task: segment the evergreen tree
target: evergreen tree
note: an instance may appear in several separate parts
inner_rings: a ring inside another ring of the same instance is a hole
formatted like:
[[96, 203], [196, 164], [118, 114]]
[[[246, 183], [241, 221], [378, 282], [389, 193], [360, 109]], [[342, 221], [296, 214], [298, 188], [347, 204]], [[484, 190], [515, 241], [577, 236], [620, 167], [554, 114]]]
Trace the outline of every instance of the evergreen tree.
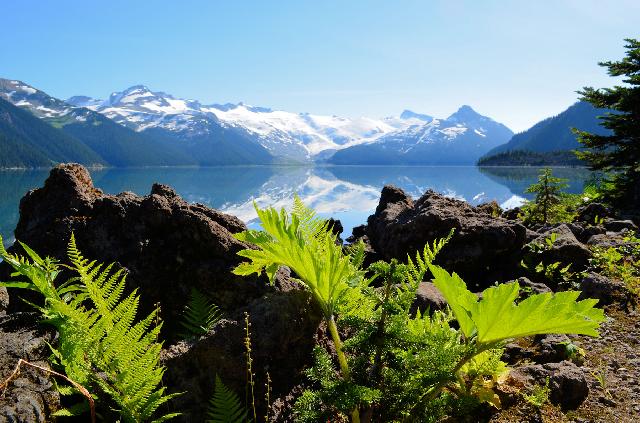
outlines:
[[624, 85], [617, 85], [612, 88], [595, 89], [587, 86], [580, 92], [582, 99], [591, 103], [596, 107], [612, 109], [614, 111], [600, 118], [602, 126], [613, 131], [613, 135], [598, 135], [583, 131], [574, 130], [585, 149], [578, 152], [578, 156], [589, 163], [590, 169], [611, 172], [612, 184], [605, 194], [608, 199], [622, 208], [636, 210], [640, 207], [640, 41], [633, 39], [626, 39], [626, 56], [618, 61], [601, 62], [599, 65], [607, 68], [609, 76], [616, 77], [622, 76]]
[[566, 179], [554, 177], [550, 168], [543, 169], [538, 177], [538, 182], [533, 184], [527, 188], [526, 193], [536, 193], [535, 201], [531, 211], [531, 220], [536, 221], [540, 221], [543, 223], [547, 223], [554, 207], [561, 203], [561, 197], [562, 189], [567, 188]]

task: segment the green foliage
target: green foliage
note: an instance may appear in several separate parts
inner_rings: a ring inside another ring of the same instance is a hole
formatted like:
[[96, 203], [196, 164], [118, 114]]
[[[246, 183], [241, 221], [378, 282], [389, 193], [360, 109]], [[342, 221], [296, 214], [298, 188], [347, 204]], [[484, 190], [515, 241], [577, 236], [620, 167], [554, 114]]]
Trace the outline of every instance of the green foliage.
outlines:
[[559, 344], [564, 348], [564, 352], [569, 360], [574, 362], [578, 364], [582, 364], [586, 355], [586, 353], [584, 349], [574, 343], [570, 341], [566, 341]]
[[181, 323], [186, 332], [181, 336], [185, 338], [198, 337], [204, 335], [210, 331], [213, 327], [221, 318], [222, 314], [219, 308], [205, 295], [193, 287], [190, 293], [190, 298], [184, 309], [183, 316]]
[[592, 257], [589, 261], [590, 265], [590, 270], [603, 274], [605, 276], [622, 281], [627, 289], [636, 299], [640, 298], [640, 240], [633, 235], [625, 236], [623, 245], [608, 247], [595, 246], [591, 247]]
[[549, 378], [547, 378], [544, 386], [540, 385], [536, 385], [532, 390], [531, 394], [524, 393], [523, 396], [526, 402], [538, 408], [542, 407], [549, 402], [550, 389], [549, 386]]
[[[136, 321], [139, 298], [135, 291], [123, 297], [126, 275], [122, 270], [113, 271], [113, 265], [106, 266], [86, 259], [79, 253], [73, 235], [68, 246], [69, 269], [77, 276], [56, 287], [55, 281], [62, 268], [54, 259], [41, 257], [24, 244], [20, 243], [28, 257], [10, 254], [5, 250], [0, 239], [0, 256], [16, 271], [12, 276], [21, 278], [0, 285], [12, 288], [22, 288], [38, 292], [44, 296], [44, 306], [36, 306], [46, 321], [54, 326], [60, 334], [57, 349], [52, 348], [54, 363], [62, 367], [69, 378], [90, 390], [98, 389], [109, 397], [124, 422], [150, 421], [157, 408], [176, 395], [165, 395], [165, 388], [158, 388], [165, 369], [158, 363], [162, 345], [156, 341], [162, 325], [152, 326], [157, 319], [155, 311], [142, 320]], [[163, 421], [178, 415], [174, 413], [163, 416], [153, 421]]]
[[625, 208], [637, 211], [640, 204], [640, 132], [640, 115], [638, 111], [640, 104], [640, 41], [633, 39], [626, 39], [625, 47], [627, 51], [625, 57], [618, 61], [609, 61], [598, 64], [608, 69], [608, 74], [613, 77], [624, 77], [623, 84], [617, 84], [611, 88], [595, 89], [587, 86], [580, 92], [583, 101], [588, 101], [596, 107], [609, 109], [613, 111], [600, 117], [602, 126], [613, 131], [613, 134], [604, 135], [575, 130], [584, 149], [578, 153], [579, 157], [589, 163], [591, 169], [609, 172], [611, 184], [604, 192], [607, 199]]
[[247, 419], [248, 415], [247, 411], [236, 394], [223, 384], [219, 376], [216, 374], [214, 393], [210, 401], [209, 407], [207, 411], [207, 423], [243, 423], [251, 421]]
[[[239, 252], [252, 261], [236, 267], [237, 275], [266, 271], [272, 278], [280, 264], [289, 266], [311, 292], [325, 314], [329, 335], [333, 341], [338, 361], [338, 367], [324, 348], [316, 348], [314, 365], [307, 374], [314, 387], [305, 391], [295, 405], [296, 420], [303, 422], [343, 421], [349, 414], [352, 422], [360, 422], [360, 416], [375, 416], [381, 421], [437, 421], [443, 416], [485, 402], [499, 406], [499, 399], [493, 390], [506, 373], [506, 365], [500, 360], [503, 346], [509, 339], [539, 334], [558, 333], [574, 333], [596, 336], [599, 324], [604, 318], [602, 311], [593, 308], [596, 300], [577, 301], [578, 292], [532, 295], [516, 304], [519, 294], [518, 283], [498, 285], [484, 291], [482, 300], [466, 288], [466, 284], [458, 277], [433, 264], [433, 260], [451, 236], [428, 245], [414, 257], [407, 257], [407, 262], [376, 262], [365, 272], [360, 269], [364, 250], [362, 245], [355, 245], [344, 252], [326, 226], [297, 200], [292, 213], [270, 209], [257, 211], [265, 232], [248, 231], [238, 235], [239, 239], [256, 244], [259, 249]], [[450, 306], [447, 311], [412, 310], [418, 288], [429, 272]], [[344, 343], [339, 334], [349, 334]], [[451, 323], [455, 319], [459, 330]]]

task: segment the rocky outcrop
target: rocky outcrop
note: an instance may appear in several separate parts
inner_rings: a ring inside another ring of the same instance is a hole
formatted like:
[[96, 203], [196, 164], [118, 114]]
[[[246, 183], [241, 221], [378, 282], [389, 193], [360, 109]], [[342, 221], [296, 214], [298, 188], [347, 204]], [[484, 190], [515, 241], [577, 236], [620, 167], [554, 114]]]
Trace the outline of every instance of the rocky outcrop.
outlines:
[[[230, 272], [241, 260], [235, 253], [250, 246], [233, 238], [233, 234], [247, 228], [239, 219], [198, 204], [189, 204], [167, 186], [154, 184], [149, 195], [143, 197], [127, 192], [116, 195], [108, 195], [94, 187], [88, 171], [77, 163], [55, 166], [43, 187], [28, 192], [20, 203], [20, 219], [15, 232], [16, 237], [40, 253], [62, 259], [66, 259], [66, 245], [73, 231], [76, 237], [78, 246], [86, 257], [103, 262], [115, 262], [129, 271], [127, 289], [138, 288], [141, 298], [141, 311], [146, 314], [159, 305], [165, 323], [163, 331], [166, 338], [172, 339], [179, 328], [180, 315], [193, 287], [208, 295], [224, 310], [232, 310], [245, 306], [266, 293], [276, 290], [256, 277], [236, 277]], [[14, 310], [24, 307], [21, 301], [11, 301], [9, 309]]]
[[[44, 372], [23, 366], [18, 376], [9, 382], [5, 391], [0, 391], [0, 421], [5, 422], [23, 423], [46, 422], [51, 420], [51, 414], [61, 408], [59, 393], [54, 389], [51, 379]], [[50, 353], [47, 343], [52, 343], [54, 339], [54, 332], [43, 329], [38, 323], [38, 317], [36, 313], [16, 313], [0, 317], [0, 384], [11, 375], [20, 359], [26, 360], [34, 364], [48, 368], [47, 359]]]
[[285, 293], [268, 294], [222, 320], [206, 335], [194, 342], [183, 341], [165, 350], [163, 360], [168, 369], [164, 381], [174, 391], [186, 393], [174, 400], [173, 405], [185, 412], [181, 421], [204, 421], [204, 414], [214, 389], [214, 375], [218, 374], [224, 383], [235, 392], [244, 393], [246, 382], [245, 326], [244, 313], [248, 312], [250, 319], [252, 366], [256, 381], [256, 401], [263, 407], [264, 387], [267, 371], [272, 381], [272, 399], [282, 397], [286, 399], [272, 402], [280, 404], [279, 414], [289, 412], [293, 402], [285, 398], [303, 379], [302, 369], [311, 364], [313, 357], [312, 353], [321, 318], [321, 314], [306, 291], [292, 291]]
[[514, 256], [526, 243], [527, 230], [521, 224], [494, 216], [484, 208], [479, 210], [462, 201], [449, 198], [430, 190], [415, 202], [399, 188], [392, 186], [385, 186], [382, 191], [380, 201], [373, 216], [369, 216], [366, 231], [366, 236], [373, 250], [385, 259], [397, 258], [404, 261], [408, 254], [414, 254], [427, 243], [446, 236], [452, 228], [456, 230], [454, 236], [438, 257], [437, 261], [448, 269], [459, 273], [470, 281], [491, 282], [512, 276], [512, 270], [517, 268], [518, 257]]

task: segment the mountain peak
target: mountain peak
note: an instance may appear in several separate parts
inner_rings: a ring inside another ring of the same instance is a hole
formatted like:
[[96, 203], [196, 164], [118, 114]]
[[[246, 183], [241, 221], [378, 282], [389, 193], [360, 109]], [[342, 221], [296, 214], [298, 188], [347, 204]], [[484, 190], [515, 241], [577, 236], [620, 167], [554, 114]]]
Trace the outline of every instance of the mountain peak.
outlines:
[[122, 91], [118, 92], [113, 92], [110, 96], [108, 102], [112, 106], [120, 104], [135, 103], [139, 98], [146, 97], [155, 97], [156, 94], [151, 91], [147, 86], [140, 84], [134, 85]]
[[487, 118], [475, 111], [471, 106], [467, 105], [462, 105], [458, 110], [447, 118], [447, 120], [458, 122], [466, 122], [480, 118]]
[[400, 118], [403, 119], [411, 119], [413, 118], [425, 121], [426, 122], [431, 122], [434, 118], [431, 116], [424, 114], [419, 114], [407, 109], [406, 109], [401, 113]]

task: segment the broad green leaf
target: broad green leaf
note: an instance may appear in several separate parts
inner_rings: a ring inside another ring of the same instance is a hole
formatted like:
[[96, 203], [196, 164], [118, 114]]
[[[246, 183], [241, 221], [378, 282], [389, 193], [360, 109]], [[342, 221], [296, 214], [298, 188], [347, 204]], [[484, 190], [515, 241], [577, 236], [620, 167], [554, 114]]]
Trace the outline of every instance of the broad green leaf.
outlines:
[[434, 276], [433, 283], [442, 293], [457, 319], [461, 329], [466, 337], [471, 337], [475, 329], [475, 325], [471, 317], [471, 313], [477, 307], [477, 297], [467, 289], [463, 280], [454, 272], [452, 276], [445, 270], [438, 266], [429, 264], [429, 268]]
[[593, 336], [598, 336], [598, 326], [605, 318], [603, 311], [594, 307], [598, 300], [592, 299], [577, 301], [580, 292], [574, 291], [561, 292], [554, 294], [548, 293], [533, 295], [516, 305], [515, 301], [518, 296], [520, 286], [516, 283], [501, 284], [484, 290], [480, 302], [466, 287], [464, 282], [456, 273], [452, 275], [437, 266], [431, 265], [430, 269], [434, 275], [434, 284], [440, 290], [447, 301], [466, 336], [476, 333], [478, 344], [484, 348], [508, 339], [541, 334], [579, 334]]

